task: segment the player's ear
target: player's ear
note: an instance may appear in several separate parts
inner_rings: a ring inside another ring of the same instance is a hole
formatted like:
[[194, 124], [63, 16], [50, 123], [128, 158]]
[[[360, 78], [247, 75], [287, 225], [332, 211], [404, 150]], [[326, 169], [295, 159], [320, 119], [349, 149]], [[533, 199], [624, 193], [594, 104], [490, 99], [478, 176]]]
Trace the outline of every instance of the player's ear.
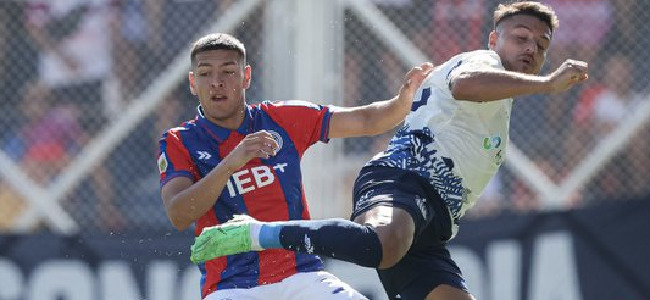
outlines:
[[197, 92], [195, 86], [194, 74], [191, 70], [188, 74], [189, 85], [190, 91], [192, 95], [197, 95]]
[[488, 44], [488, 48], [491, 50], [495, 50], [496, 49], [496, 45], [499, 35], [499, 34], [496, 30], [492, 30], [489, 34]]
[[251, 71], [252, 73], [251, 67], [250, 65], [246, 65], [244, 68], [244, 89], [248, 89], [250, 87], [251, 77]]

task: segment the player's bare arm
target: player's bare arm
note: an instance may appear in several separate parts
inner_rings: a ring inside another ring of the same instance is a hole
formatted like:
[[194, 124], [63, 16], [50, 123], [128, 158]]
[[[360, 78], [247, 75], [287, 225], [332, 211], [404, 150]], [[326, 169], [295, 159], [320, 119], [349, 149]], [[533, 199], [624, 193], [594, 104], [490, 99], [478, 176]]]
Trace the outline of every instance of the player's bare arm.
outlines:
[[248, 135], [210, 172], [205, 177], [193, 184], [189, 178], [179, 177], [170, 180], [161, 190], [161, 195], [169, 218], [174, 227], [180, 230], [186, 229], [212, 207], [221, 193], [231, 175], [253, 158], [268, 158], [277, 152], [278, 146], [270, 133], [263, 131]]
[[526, 95], [544, 93], [552, 93], [564, 91], [576, 84], [582, 82], [588, 78], [588, 65], [586, 62], [571, 60], [567, 60], [560, 67], [550, 74], [546, 76], [538, 76], [509, 71], [497, 70], [464, 71], [454, 75], [450, 81], [450, 88], [454, 99], [479, 102], [492, 101]]
[[341, 108], [334, 113], [330, 122], [329, 133], [329, 138], [341, 138], [380, 134], [393, 128], [403, 120], [406, 115], [410, 110], [412, 99], [421, 83], [433, 69], [432, 63], [425, 63], [420, 66], [412, 68], [405, 76], [404, 83], [401, 87], [398, 95], [391, 99], [387, 100], [374, 102], [368, 105], [362, 106]]

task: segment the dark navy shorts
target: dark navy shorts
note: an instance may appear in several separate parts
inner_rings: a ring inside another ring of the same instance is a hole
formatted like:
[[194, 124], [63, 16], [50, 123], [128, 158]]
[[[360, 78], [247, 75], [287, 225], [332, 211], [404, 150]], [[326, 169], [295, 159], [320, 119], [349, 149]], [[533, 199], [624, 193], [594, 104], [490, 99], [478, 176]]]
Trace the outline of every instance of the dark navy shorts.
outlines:
[[415, 226], [414, 242], [405, 256], [394, 266], [388, 269], [377, 270], [380, 279], [390, 299], [415, 300], [423, 300], [428, 293], [440, 284], [446, 284], [467, 291], [466, 285], [459, 268], [451, 258], [450, 254], [446, 247], [446, 242], [451, 236], [451, 223], [449, 214], [438, 194], [428, 181], [414, 172], [388, 167], [373, 167], [363, 167], [354, 185], [354, 207], [352, 215], [352, 219], [376, 206], [389, 206], [398, 207], [408, 212], [414, 220]]

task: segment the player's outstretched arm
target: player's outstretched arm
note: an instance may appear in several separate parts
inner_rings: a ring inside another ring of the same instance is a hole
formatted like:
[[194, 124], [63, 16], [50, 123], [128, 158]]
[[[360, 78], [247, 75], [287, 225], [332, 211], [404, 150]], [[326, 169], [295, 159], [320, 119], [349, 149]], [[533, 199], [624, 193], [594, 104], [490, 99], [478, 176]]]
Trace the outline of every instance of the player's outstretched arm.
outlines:
[[402, 121], [409, 111], [411, 107], [412, 99], [423, 80], [433, 69], [432, 63], [425, 63], [420, 66], [412, 68], [406, 75], [404, 82], [397, 96], [388, 100], [374, 102], [368, 105], [353, 107], [343, 107], [335, 111], [330, 122], [329, 133], [329, 138], [339, 138], [381, 134], [393, 128]]
[[496, 70], [465, 71], [454, 75], [450, 81], [450, 89], [454, 98], [458, 100], [477, 101], [477, 102], [492, 101], [531, 94], [548, 93], [554, 93], [564, 91], [588, 78], [588, 65], [586, 62], [571, 60], [567, 60], [557, 69], [552, 73], [546, 76], [538, 76], [508, 71]]
[[194, 183], [188, 178], [180, 177], [172, 179], [161, 188], [161, 195], [169, 218], [174, 227], [180, 230], [184, 230], [208, 211], [216, 202], [231, 175], [242, 167], [249, 161], [255, 157], [268, 158], [277, 152], [278, 146], [270, 133], [261, 131], [246, 136], [217, 166], [198, 182]]

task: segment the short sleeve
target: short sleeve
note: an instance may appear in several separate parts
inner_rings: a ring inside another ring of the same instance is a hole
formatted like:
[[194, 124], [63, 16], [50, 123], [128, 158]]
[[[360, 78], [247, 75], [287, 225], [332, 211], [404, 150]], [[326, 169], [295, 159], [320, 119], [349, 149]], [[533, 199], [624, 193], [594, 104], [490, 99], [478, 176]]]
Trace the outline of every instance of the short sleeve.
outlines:
[[468, 53], [467, 55], [456, 58], [457, 61], [450, 64], [446, 73], [447, 87], [454, 77], [463, 72], [470, 71], [493, 70], [504, 70], [499, 57], [497, 53], [493, 51], [486, 51], [477, 51]]
[[329, 141], [329, 124], [331, 119], [332, 113], [329, 107], [316, 104], [306, 101], [293, 100], [289, 101], [267, 102], [262, 103], [262, 109], [270, 115], [272, 119], [282, 127], [290, 136], [294, 144], [301, 154], [310, 146], [319, 141], [326, 143]]
[[196, 168], [190, 156], [188, 151], [183, 144], [181, 135], [178, 129], [171, 129], [163, 134], [159, 142], [160, 149], [157, 162], [160, 174], [160, 185], [163, 186], [172, 179], [178, 177], [186, 177], [196, 182], [199, 178]]

